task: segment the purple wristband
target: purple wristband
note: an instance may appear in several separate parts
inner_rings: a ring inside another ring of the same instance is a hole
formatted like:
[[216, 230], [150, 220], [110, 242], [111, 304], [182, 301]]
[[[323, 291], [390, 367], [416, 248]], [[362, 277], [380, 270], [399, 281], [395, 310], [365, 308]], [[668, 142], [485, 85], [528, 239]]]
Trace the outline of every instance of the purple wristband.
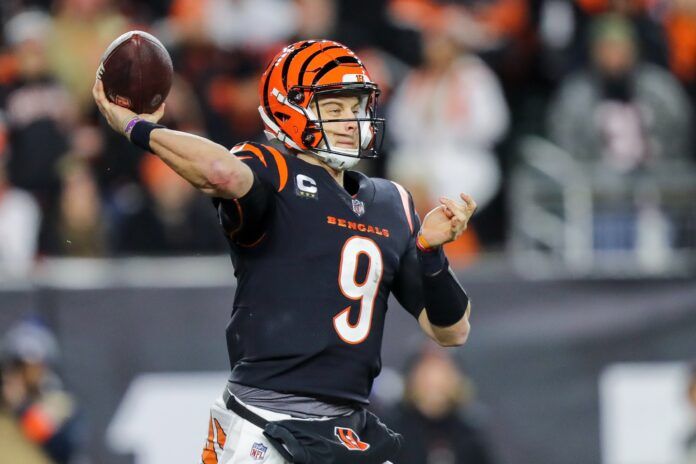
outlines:
[[132, 118], [131, 118], [125, 127], [124, 132], [126, 136], [130, 138], [130, 134], [133, 128], [138, 122], [142, 121], [141, 117], [136, 116]]
[[152, 152], [153, 151], [150, 145], [150, 137], [152, 130], [160, 128], [167, 128], [164, 126], [150, 122], [144, 119], [138, 118], [138, 120], [134, 123], [129, 136], [130, 142], [144, 150]]

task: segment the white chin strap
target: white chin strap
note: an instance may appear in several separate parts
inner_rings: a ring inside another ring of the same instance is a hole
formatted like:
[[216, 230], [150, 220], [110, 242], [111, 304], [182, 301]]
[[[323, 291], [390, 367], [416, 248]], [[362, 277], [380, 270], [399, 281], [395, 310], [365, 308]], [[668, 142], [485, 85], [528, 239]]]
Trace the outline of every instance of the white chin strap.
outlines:
[[351, 156], [342, 155], [334, 153], [330, 153], [314, 150], [307, 151], [311, 154], [325, 163], [333, 169], [341, 171], [350, 169], [357, 165], [360, 160], [357, 156], [358, 154], [358, 149], [347, 149], [343, 148], [341, 149], [333, 148], [334, 151], [343, 152]]

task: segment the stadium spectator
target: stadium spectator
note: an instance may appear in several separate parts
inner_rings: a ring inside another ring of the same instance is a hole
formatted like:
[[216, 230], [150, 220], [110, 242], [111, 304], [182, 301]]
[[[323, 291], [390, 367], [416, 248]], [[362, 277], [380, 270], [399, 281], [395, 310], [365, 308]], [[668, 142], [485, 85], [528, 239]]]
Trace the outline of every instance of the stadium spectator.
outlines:
[[208, 201], [196, 192], [194, 188], [156, 157], [146, 154], [141, 164], [142, 177], [146, 190], [145, 196], [141, 199], [142, 205], [130, 215], [124, 217], [118, 227], [115, 246], [118, 253], [156, 255], [198, 253], [220, 253], [224, 248], [224, 237], [216, 228], [216, 217]]
[[5, 166], [7, 146], [7, 135], [4, 120], [0, 119], [0, 277], [7, 276], [16, 278], [25, 277], [32, 268], [37, 247], [37, 242], [41, 218], [41, 213], [37, 203], [30, 194], [12, 186], [7, 179]]
[[397, 463], [402, 464], [453, 464], [457, 463], [478, 464], [492, 464], [491, 453], [480, 429], [467, 414], [467, 410], [473, 402], [474, 394], [470, 380], [462, 374], [452, 359], [442, 350], [429, 346], [420, 352], [407, 371], [406, 389], [404, 399], [386, 418], [388, 424], [401, 432], [405, 438], [404, 447]]
[[[97, 150], [98, 155], [94, 158], [84, 154], [87, 149], [75, 150], [79, 157], [89, 159], [100, 190], [106, 212], [108, 231], [111, 238], [109, 249], [111, 253], [128, 250], [133, 251], [130, 246], [125, 245], [123, 241], [129, 239], [120, 235], [124, 229], [135, 225], [131, 222], [146, 206], [147, 202], [145, 188], [142, 177], [141, 165], [144, 152], [113, 133], [105, 127], [101, 127], [97, 134], [98, 141], [104, 148]], [[193, 88], [180, 75], [175, 75], [170, 93], [167, 99], [167, 123], [174, 127], [185, 129], [193, 133], [204, 135], [205, 130], [201, 106]], [[96, 141], [74, 145], [94, 145]], [[131, 225], [126, 227], [126, 222]]]
[[222, 0], [174, 0], [170, 8], [171, 16], [176, 36], [186, 36], [189, 40], [210, 42], [220, 49], [265, 49], [290, 37], [295, 31], [297, 21], [294, 2], [281, 0], [240, 0], [233, 2]]
[[[24, 436], [7, 404], [4, 399], [4, 395], [0, 393], [0, 460], [3, 462], [33, 464], [50, 464], [50, 460], [45, 455], [42, 450]], [[0, 369], [0, 392], [5, 389], [3, 381], [2, 371]]]
[[294, 36], [297, 40], [303, 40], [321, 37], [334, 37], [336, 34], [338, 14], [338, 2], [335, 0], [294, 0], [296, 12], [296, 28]]
[[69, 91], [83, 114], [93, 110], [89, 88], [101, 56], [108, 45], [117, 37], [128, 29], [127, 19], [113, 8], [112, 0], [55, 0], [54, 5], [55, 14], [52, 19], [48, 41], [48, 53], [52, 70], [60, 81]]
[[41, 220], [41, 212], [36, 202], [31, 195], [19, 189], [14, 188], [7, 183], [5, 172], [4, 163], [0, 160], [0, 277], [22, 278], [28, 275], [32, 267], [36, 253], [39, 228]]
[[39, 446], [54, 464], [69, 464], [78, 456], [80, 445], [80, 421], [73, 397], [63, 389], [60, 380], [53, 369], [58, 355], [58, 348], [56, 338], [47, 328], [37, 321], [29, 320], [17, 323], [6, 333], [2, 341], [1, 361], [2, 379], [2, 401], [12, 412], [25, 438]]
[[184, 130], [195, 134], [202, 135], [206, 135], [204, 118], [202, 109], [200, 103], [196, 97], [195, 90], [181, 75], [174, 74], [172, 86], [170, 93], [167, 99], [167, 113], [163, 119], [170, 127], [173, 126], [180, 130]]
[[[135, 155], [128, 160], [134, 164], [135, 172], [112, 179], [107, 189], [112, 237], [111, 243], [114, 253], [155, 255], [203, 253], [207, 254], [221, 252], [224, 248], [224, 237], [217, 232], [215, 214], [211, 214], [210, 205], [169, 168], [156, 158], [143, 154], [142, 150], [128, 144], [124, 148]], [[181, 76], [175, 75], [172, 88], [167, 101], [167, 114], [164, 121], [171, 127], [202, 135], [206, 134], [203, 111], [196, 96], [194, 87], [188, 84]], [[103, 167], [105, 162], [117, 166], [122, 153], [112, 149], [97, 163]], [[213, 96], [219, 99], [226, 99], [225, 94]], [[253, 119], [258, 119], [255, 105]], [[123, 138], [116, 142], [122, 147]]]
[[578, 28], [580, 35], [577, 42], [581, 47], [585, 45], [592, 34], [592, 24], [596, 18], [609, 14], [616, 14], [628, 21], [636, 32], [635, 37], [635, 45], [638, 53], [645, 61], [662, 66], [667, 66], [667, 44], [665, 32], [658, 20], [655, 9], [658, 3], [645, 0], [577, 0], [581, 16], [579, 20]]
[[636, 31], [629, 19], [616, 14], [598, 17], [590, 27], [591, 64], [565, 79], [548, 113], [548, 122], [551, 138], [580, 162], [585, 172], [590, 174], [595, 200], [593, 215], [593, 241], [595, 249], [611, 249], [634, 250], [636, 258], [643, 269], [662, 270], [670, 262], [672, 250], [684, 224], [670, 214], [670, 199], [663, 196], [664, 186], [674, 184], [694, 171], [689, 162], [693, 119], [693, 111], [683, 90], [676, 79], [666, 70], [642, 60], [638, 53]]
[[89, 166], [82, 160], [73, 157], [65, 160], [61, 168], [63, 183], [58, 207], [51, 217], [53, 234], [50, 239], [49, 252], [56, 255], [90, 257], [104, 256], [107, 252], [107, 233], [103, 207], [96, 182]]
[[547, 81], [546, 88], [554, 91], [559, 80], [583, 67], [590, 61], [587, 44], [593, 31], [591, 27], [595, 19], [609, 13], [616, 14], [626, 19], [636, 31], [636, 48], [642, 60], [665, 67], [667, 66], [667, 42], [664, 30], [659, 22], [657, 13], [653, 11], [660, 2], [652, 2], [641, 0], [542, 0], [538, 5], [538, 28], [540, 73]]
[[[46, 45], [47, 36], [50, 26], [50, 18], [45, 14], [35, 9], [15, 15], [5, 27], [5, 39], [11, 46], [17, 62], [17, 73], [12, 81], [0, 89], [2, 105], [5, 109], [10, 148], [8, 154], [7, 171], [10, 182], [15, 186], [31, 192], [40, 204], [44, 219], [56, 208], [61, 185], [58, 169], [59, 164], [69, 151], [70, 135], [75, 126], [77, 114], [72, 100], [64, 88], [55, 79], [48, 68]], [[47, 241], [51, 234], [48, 223], [44, 221], [41, 227], [39, 251], [45, 250]]]
[[455, 0], [390, 0], [389, 4], [390, 12], [398, 21], [406, 23], [421, 29], [426, 28], [445, 28], [460, 41], [467, 44], [471, 48], [479, 51], [499, 49], [520, 38], [525, 31], [527, 26], [528, 4], [523, 0], [498, 0], [490, 1], [472, 0], [463, 2]]
[[[170, 48], [176, 70], [192, 90], [186, 92], [193, 95], [197, 100], [193, 105], [203, 118], [205, 134], [225, 146], [231, 147], [240, 139], [258, 140], [263, 139], [262, 127], [257, 116], [258, 100], [256, 96], [256, 87], [261, 70], [267, 59], [265, 48], [257, 44], [253, 47], [228, 46], [222, 49], [206, 27], [207, 9], [214, 7], [213, 2], [190, 2], [186, 0], [177, 0], [172, 3], [170, 18], [168, 22], [171, 38]], [[177, 82], [169, 98], [173, 98]], [[187, 96], [187, 104], [191, 103]]]
[[[493, 146], [504, 136], [509, 120], [508, 109], [498, 79], [482, 60], [471, 53], [446, 16], [441, 16], [442, 23], [423, 29], [424, 64], [408, 74], [392, 100], [389, 117], [389, 131], [394, 142], [393, 155], [389, 158], [388, 175], [407, 186], [412, 193], [416, 203], [426, 210], [436, 203], [440, 195], [450, 196], [465, 184], [483, 211], [497, 193], [501, 182], [501, 169]], [[465, 234], [458, 243], [471, 243], [472, 236]], [[443, 8], [439, 15], [446, 15], [449, 10]]]
[[226, 61], [214, 74], [207, 76], [205, 86], [205, 98], [207, 110], [207, 121], [210, 132], [216, 136], [216, 140], [223, 142], [230, 148], [235, 144], [233, 140], [245, 139], [250, 140], [265, 140], [263, 133], [263, 127], [258, 118], [258, 108], [259, 102], [256, 94], [261, 72], [261, 64], [259, 55], [237, 52], [232, 54], [223, 54], [222, 59]]
[[688, 157], [692, 123], [692, 109], [684, 92], [677, 81], [666, 70], [640, 60], [637, 50], [635, 30], [629, 21], [619, 15], [609, 15], [598, 18], [592, 25], [590, 41], [592, 64], [568, 77], [563, 83], [549, 110], [548, 119], [551, 138], [579, 159], [601, 163], [619, 172], [628, 172], [640, 166], [657, 166], [661, 161]]

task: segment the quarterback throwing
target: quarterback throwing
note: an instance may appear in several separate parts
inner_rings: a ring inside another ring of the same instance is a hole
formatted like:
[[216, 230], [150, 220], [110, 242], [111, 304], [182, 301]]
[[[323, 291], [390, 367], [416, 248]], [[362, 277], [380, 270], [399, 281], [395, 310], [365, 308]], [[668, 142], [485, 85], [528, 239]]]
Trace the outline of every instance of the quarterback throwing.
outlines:
[[226, 331], [231, 373], [223, 393], [211, 408], [208, 434], [201, 459], [204, 464], [278, 463], [383, 463], [397, 457], [402, 438], [365, 410], [372, 384], [381, 369], [380, 352], [388, 297], [391, 292], [430, 337], [445, 347], [464, 344], [469, 332], [470, 301], [450, 269], [441, 245], [456, 239], [466, 228], [477, 204], [464, 193], [458, 200], [446, 198], [420, 222], [410, 194], [396, 182], [368, 177], [351, 169], [362, 159], [377, 157], [385, 122], [375, 115], [378, 88], [357, 56], [345, 46], [328, 40], [307, 40], [287, 46], [269, 64], [259, 83], [260, 111], [271, 145], [244, 141], [230, 150], [205, 138], [169, 129], [157, 124], [164, 111], [164, 104], [154, 114], [137, 114], [109, 102], [98, 79], [93, 88], [94, 100], [112, 128], [137, 145], [156, 154], [187, 181], [212, 198], [228, 242], [237, 283], [232, 315]]

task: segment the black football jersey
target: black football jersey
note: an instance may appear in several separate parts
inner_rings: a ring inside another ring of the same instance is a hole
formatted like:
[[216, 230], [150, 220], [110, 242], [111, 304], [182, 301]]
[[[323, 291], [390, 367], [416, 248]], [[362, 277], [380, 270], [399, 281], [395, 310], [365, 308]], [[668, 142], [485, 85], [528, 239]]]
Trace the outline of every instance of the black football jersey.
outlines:
[[254, 187], [245, 197], [237, 200], [215, 200], [230, 246], [237, 284], [231, 320], [227, 328], [227, 341], [234, 382], [265, 389], [343, 401], [366, 403], [374, 380], [381, 368], [380, 352], [388, 298], [391, 291], [411, 314], [417, 318], [423, 308], [423, 297], [414, 238], [420, 226], [410, 195], [399, 184], [350, 171], [345, 173], [345, 184], [352, 186], [353, 194], [337, 183], [323, 167], [311, 164], [268, 145], [244, 142], [231, 151], [251, 168], [256, 177]]

